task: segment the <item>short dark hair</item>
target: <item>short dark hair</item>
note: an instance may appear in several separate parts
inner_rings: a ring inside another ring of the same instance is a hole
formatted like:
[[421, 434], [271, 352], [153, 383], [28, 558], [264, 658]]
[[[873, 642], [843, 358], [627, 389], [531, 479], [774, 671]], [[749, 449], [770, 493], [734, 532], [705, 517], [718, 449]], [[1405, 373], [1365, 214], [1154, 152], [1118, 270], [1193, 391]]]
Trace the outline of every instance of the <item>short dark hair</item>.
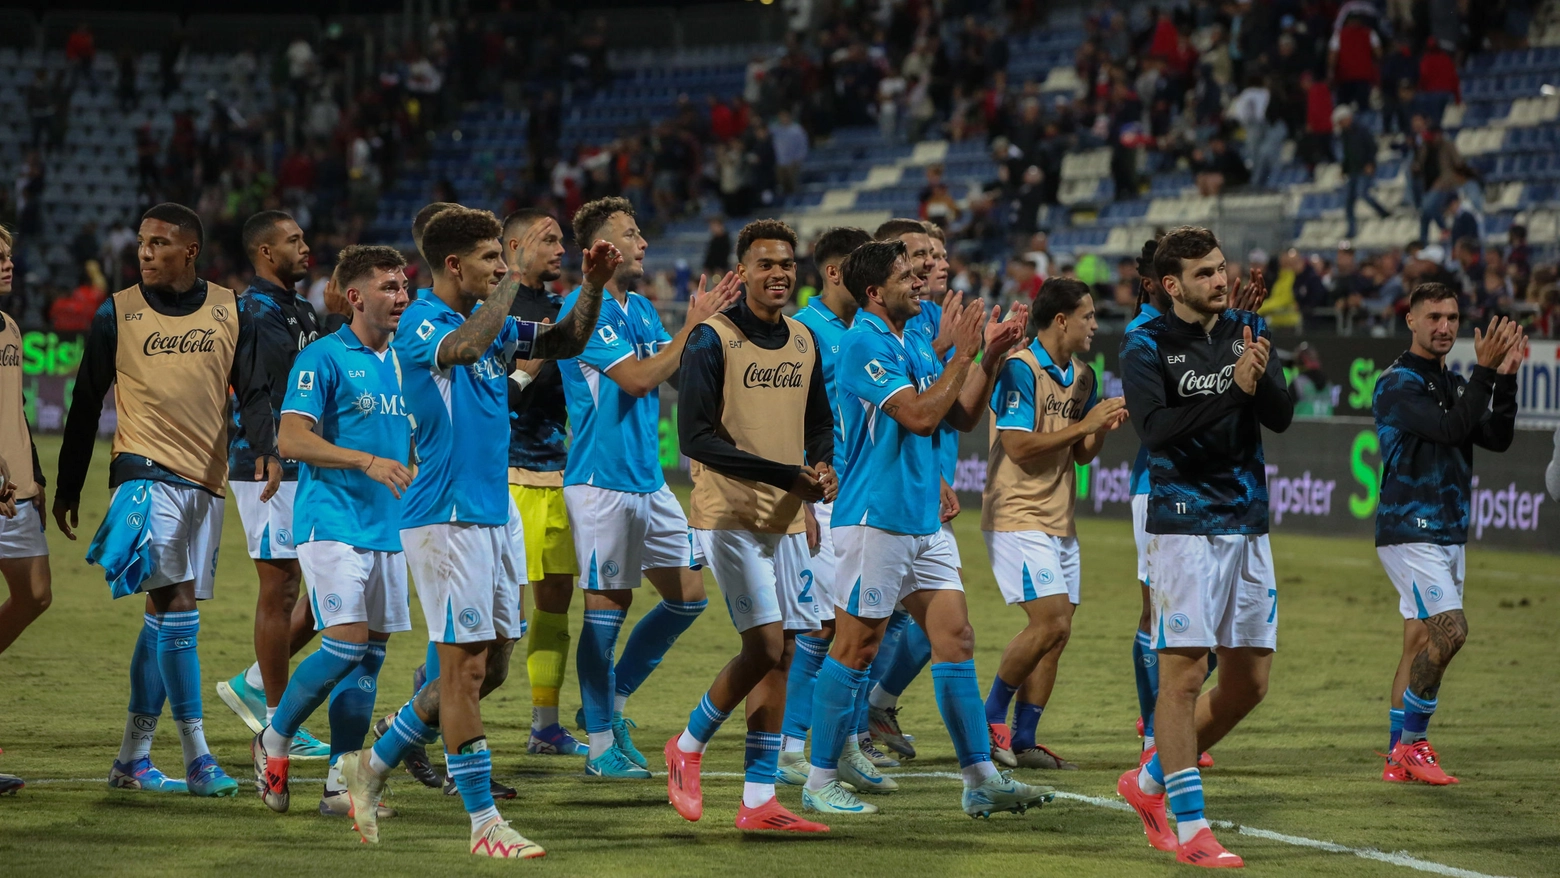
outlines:
[[450, 202], [433, 202], [420, 209], [414, 217], [411, 230], [414, 243], [420, 249], [422, 245], [427, 226], [436, 215], [447, 209], [461, 206]]
[[946, 233], [942, 226], [930, 221], [923, 221], [922, 225], [926, 234], [935, 240], [946, 243]]
[[903, 241], [896, 239], [889, 241], [878, 241], [866, 243], [857, 248], [846, 258], [841, 267], [844, 284], [860, 306], [865, 307], [868, 303], [867, 291], [870, 286], [883, 286], [890, 278], [895, 262], [906, 256], [907, 250]]
[[872, 235], [876, 242], [885, 242], [899, 239], [906, 234], [927, 234], [927, 230], [920, 220], [904, 218], [893, 218], [881, 224]]
[[293, 217], [284, 211], [274, 210], [263, 210], [249, 217], [243, 225], [241, 235], [242, 247], [252, 264], [255, 260], [259, 246], [267, 241], [273, 230], [283, 222], [294, 221]]
[[168, 223], [193, 236], [198, 246], [203, 249], [204, 237], [203, 224], [198, 214], [190, 208], [171, 202], [163, 202], [148, 209], [142, 216], [142, 223], [150, 219]]
[[1030, 323], [1030, 331], [1036, 332], [1050, 327], [1058, 314], [1069, 314], [1077, 308], [1084, 297], [1090, 295], [1092, 291], [1089, 285], [1080, 280], [1060, 277], [1053, 277], [1045, 281], [1038, 293], [1031, 308]]
[[873, 239], [868, 233], [861, 229], [853, 227], [836, 227], [826, 231], [817, 238], [812, 249], [812, 257], [815, 264], [820, 267], [833, 260], [843, 259], [863, 244], [870, 243]]
[[1422, 302], [1435, 302], [1447, 300], [1455, 300], [1459, 298], [1457, 292], [1447, 285], [1439, 282], [1427, 282], [1417, 285], [1412, 291], [1409, 298], [1409, 308], [1411, 309]]
[[487, 241], [497, 241], [502, 231], [501, 224], [490, 211], [454, 206], [439, 212], [428, 224], [423, 233], [423, 253], [433, 271], [442, 273], [447, 257], [451, 255], [463, 256]]
[[1460, 248], [1476, 252], [1480, 252], [1481, 248], [1479, 239], [1476, 236], [1466, 235], [1454, 241], [1454, 249]]
[[1508, 230], [1508, 237], [1519, 237], [1525, 240], [1528, 236], [1528, 230], [1526, 225], [1518, 223], [1513, 223]]
[[624, 213], [631, 217], [635, 216], [632, 203], [626, 198], [613, 196], [601, 198], [584, 204], [576, 212], [572, 220], [573, 229], [577, 245], [583, 250], [588, 250], [595, 242], [595, 236], [614, 214]]
[[759, 219], [747, 223], [739, 232], [736, 245], [736, 257], [739, 263], [756, 240], [773, 240], [788, 243], [794, 252], [797, 245], [797, 238], [793, 229], [783, 221], [776, 219]]
[[1167, 276], [1180, 276], [1184, 269], [1184, 261], [1201, 259], [1220, 246], [1217, 238], [1212, 231], [1202, 227], [1182, 226], [1169, 231], [1159, 241], [1154, 256], [1155, 277], [1161, 279]]
[[501, 238], [506, 239], [518, 235], [522, 229], [527, 229], [536, 222], [552, 218], [552, 214], [541, 208], [529, 207], [516, 210], [505, 217], [502, 222]]
[[406, 267], [406, 260], [400, 252], [392, 247], [380, 245], [353, 245], [340, 250], [335, 271], [338, 286], [344, 296], [345, 289], [377, 270], [394, 270]]

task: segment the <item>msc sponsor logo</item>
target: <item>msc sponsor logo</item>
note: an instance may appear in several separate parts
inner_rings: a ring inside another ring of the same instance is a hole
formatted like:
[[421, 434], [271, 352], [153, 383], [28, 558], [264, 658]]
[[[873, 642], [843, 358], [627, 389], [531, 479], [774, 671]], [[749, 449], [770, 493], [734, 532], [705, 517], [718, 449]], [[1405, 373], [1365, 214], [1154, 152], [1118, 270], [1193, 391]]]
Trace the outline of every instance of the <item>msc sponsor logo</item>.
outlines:
[[167, 335], [154, 330], [143, 343], [143, 355], [150, 356], [164, 354], [177, 354], [210, 353], [215, 351], [214, 329], [195, 328], [178, 335]]
[[354, 403], [354, 407], [362, 414], [367, 415], [374, 413], [377, 407], [377, 401], [372, 393], [363, 390], [357, 397]]
[[771, 368], [763, 368], [755, 363], [750, 363], [745, 370], [743, 378], [744, 386], [748, 388], [765, 387], [779, 389], [799, 388], [803, 386], [802, 365], [798, 362], [785, 362]]
[[1219, 373], [1200, 374], [1190, 369], [1184, 372], [1178, 382], [1177, 391], [1183, 397], [1190, 397], [1200, 395], [1215, 395], [1224, 393], [1233, 383], [1234, 364], [1226, 365]]

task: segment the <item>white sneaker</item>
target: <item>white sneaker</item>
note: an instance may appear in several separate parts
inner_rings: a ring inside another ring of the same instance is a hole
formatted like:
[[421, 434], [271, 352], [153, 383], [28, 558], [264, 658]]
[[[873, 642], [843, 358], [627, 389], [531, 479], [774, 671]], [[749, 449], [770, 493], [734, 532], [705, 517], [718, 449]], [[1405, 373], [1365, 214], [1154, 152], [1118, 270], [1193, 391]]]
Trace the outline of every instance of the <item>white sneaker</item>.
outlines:
[[859, 792], [869, 794], [883, 794], [898, 790], [897, 783], [891, 778], [884, 776], [866, 756], [855, 741], [851, 740], [844, 745], [837, 766], [840, 779], [854, 786]]

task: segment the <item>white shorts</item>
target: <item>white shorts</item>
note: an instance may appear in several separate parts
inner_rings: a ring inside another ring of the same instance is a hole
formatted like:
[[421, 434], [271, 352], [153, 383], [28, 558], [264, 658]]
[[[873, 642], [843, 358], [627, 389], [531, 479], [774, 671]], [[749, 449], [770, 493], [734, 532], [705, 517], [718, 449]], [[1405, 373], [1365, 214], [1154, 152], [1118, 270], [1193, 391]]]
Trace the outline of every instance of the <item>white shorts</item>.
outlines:
[[1404, 619], [1427, 619], [1440, 613], [1462, 609], [1465, 573], [1465, 546], [1421, 543], [1408, 543], [1376, 547], [1387, 574], [1400, 595], [1399, 609]]
[[766, 534], [737, 530], [696, 530], [692, 531], [699, 553], [711, 570], [722, 593], [730, 616], [739, 633], [766, 624], [781, 622], [784, 630], [801, 632], [817, 630], [822, 601], [816, 587], [805, 534]]
[[964, 590], [946, 534], [940, 530], [924, 535], [897, 534], [864, 525], [850, 525], [833, 528], [839, 563], [835, 597], [837, 606], [860, 618], [879, 619], [888, 617], [905, 597], [918, 590]]
[[515, 526], [519, 515], [511, 513], [511, 523], [501, 526], [454, 523], [440, 523], [400, 530], [404, 552], [425, 615], [430, 641], [445, 643], [470, 643], [512, 639], [522, 636], [522, 588], [526, 574], [522, 545]]
[[[150, 504], [145, 525], [152, 553], [153, 572], [142, 582], [139, 591], [146, 592], [188, 581], [194, 581], [196, 600], [210, 600], [214, 594], [214, 575], [217, 564], [224, 518], [225, 501], [201, 488], [158, 481], [145, 482], [150, 495]], [[130, 482], [115, 489], [115, 496], [121, 490], [138, 482]]]
[[838, 560], [832, 530], [832, 503], [816, 503], [813, 507], [819, 528], [819, 551], [810, 557], [810, 567], [813, 573], [815, 585], [813, 593], [817, 596], [818, 620], [831, 620], [835, 618], [838, 565]]
[[277, 492], [269, 501], [263, 502], [259, 499], [266, 483], [251, 481], [230, 482], [229, 489], [236, 503], [245, 534], [249, 558], [260, 560], [294, 559], [298, 557], [297, 547], [293, 544], [293, 506], [297, 485], [296, 481], [282, 481]]
[[49, 555], [48, 545], [45, 533], [45, 518], [35, 507], [32, 499], [16, 501], [17, 515], [7, 518], [0, 515], [0, 560], [10, 560]]
[[1140, 583], [1151, 585], [1148, 569], [1148, 547], [1150, 536], [1146, 530], [1148, 494], [1134, 494], [1130, 501], [1133, 532], [1136, 547], [1137, 561], [1137, 578]]
[[563, 490], [581, 574], [578, 585], [588, 590], [619, 590], [639, 588], [643, 571], [666, 568], [697, 568], [693, 542], [685, 515], [674, 494], [664, 485], [653, 493], [636, 493], [610, 490], [588, 485], [569, 485]]
[[367, 622], [370, 631], [387, 634], [411, 630], [407, 568], [404, 553], [361, 549], [338, 541], [311, 541], [296, 547], [318, 631], [342, 624]]
[[946, 538], [947, 544], [953, 555], [953, 562], [956, 569], [962, 570], [962, 559], [958, 544], [952, 526], [951, 521], [942, 524], [941, 530]]
[[1180, 647], [1276, 648], [1277, 596], [1268, 535], [1151, 535], [1148, 549], [1149, 569], [1153, 588], [1151, 634], [1156, 649]]
[[984, 535], [994, 575], [1005, 602], [1010, 605], [1066, 593], [1071, 604], [1079, 604], [1080, 558], [1078, 542], [1075, 537], [1061, 537], [1039, 531], [1002, 532], [986, 531]]

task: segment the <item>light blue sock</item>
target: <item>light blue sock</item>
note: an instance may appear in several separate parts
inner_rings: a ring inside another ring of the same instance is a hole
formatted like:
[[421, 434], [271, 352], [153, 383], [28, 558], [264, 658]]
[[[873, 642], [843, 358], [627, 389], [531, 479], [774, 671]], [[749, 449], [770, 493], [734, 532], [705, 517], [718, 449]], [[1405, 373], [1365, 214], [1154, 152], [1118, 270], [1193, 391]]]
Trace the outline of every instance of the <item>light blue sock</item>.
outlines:
[[1199, 770], [1196, 766], [1167, 775], [1164, 781], [1167, 793], [1167, 807], [1175, 816], [1178, 822], [1204, 819], [1204, 793]]
[[745, 758], [744, 763], [745, 781], [749, 783], [775, 784], [782, 739], [780, 733], [748, 731], [745, 741]]
[[576, 662], [587, 732], [601, 733], [611, 731], [613, 717], [614, 669], [613, 657], [616, 641], [626, 615], [623, 610], [586, 610], [577, 651]]
[[1153, 756], [1143, 769], [1152, 780], [1160, 787], [1164, 787], [1166, 779], [1158, 752]]
[[445, 753], [449, 773], [454, 780], [468, 814], [477, 814], [491, 811], [496, 812], [496, 805], [492, 795], [491, 782], [492, 765], [490, 752], [486, 748], [486, 743], [484, 739], [477, 745], [480, 749], [470, 753]]
[[1012, 749], [1015, 753], [1036, 748], [1037, 739], [1037, 726], [1043, 714], [1044, 706], [1018, 701], [1014, 710], [1014, 720], [1012, 728]]
[[886, 669], [880, 684], [885, 691], [896, 697], [900, 696], [926, 665], [930, 659], [931, 651], [929, 640], [920, 626], [911, 621], [905, 626], [895, 658], [891, 666]]
[[812, 725], [813, 707], [813, 695], [819, 673], [830, 646], [829, 641], [805, 636], [796, 636], [796, 647], [787, 678], [786, 705], [782, 728], [784, 736], [805, 742]]
[[439, 730], [428, 727], [416, 714], [409, 702], [397, 712], [389, 725], [388, 732], [376, 742], [372, 749], [375, 758], [391, 769], [399, 764], [410, 750], [418, 746], [425, 746], [438, 740]]
[[858, 690], [863, 687], [867, 677], [867, 671], [849, 668], [830, 656], [823, 662], [814, 694], [813, 716], [814, 720], [811, 762], [817, 768], [837, 770], [838, 759], [846, 740], [853, 731], [855, 704]]
[[1395, 748], [1401, 737], [1405, 720], [1405, 709], [1391, 708], [1389, 712], [1389, 745], [1388, 752]]
[[706, 692], [694, 710], [690, 714], [687, 728], [690, 734], [701, 743], [707, 744], [725, 721], [729, 718], [730, 713], [721, 711], [715, 707]]
[[383, 641], [368, 641], [364, 656], [357, 666], [338, 682], [331, 693], [328, 711], [330, 726], [331, 759], [333, 764], [340, 754], [360, 749], [373, 722], [377, 687], [377, 677], [385, 659], [387, 644]]
[[430, 641], [426, 648], [424, 668], [424, 687], [430, 681], [436, 679], [440, 676], [440, 661], [436, 643]]
[[158, 640], [157, 657], [173, 716], [177, 720], [190, 720], [203, 718], [201, 672], [198, 654], [199, 611], [184, 611], [164, 614], [161, 621]]
[[990, 760], [990, 740], [978, 688], [973, 659], [961, 662], [942, 662], [932, 664], [933, 687], [939, 709], [954, 744], [961, 768]]
[[986, 720], [989, 725], [1003, 724], [1007, 722], [1009, 707], [1018, 687], [1008, 684], [998, 676], [994, 676], [992, 684], [984, 704]]
[[1148, 632], [1136, 630], [1132, 650], [1135, 679], [1141, 717], [1144, 723], [1144, 736], [1153, 736], [1153, 720], [1158, 692], [1158, 657], [1152, 646], [1152, 641]]
[[130, 688], [129, 713], [158, 717], [161, 713], [166, 699], [166, 690], [158, 658], [158, 651], [160, 636], [160, 617], [145, 613], [142, 628], [137, 640], [130, 664]]
[[1424, 699], [1417, 696], [1409, 688], [1403, 692], [1404, 717], [1400, 740], [1412, 743], [1426, 739], [1429, 722], [1438, 705], [1438, 699]]
[[329, 637], [322, 637], [320, 647], [300, 663], [292, 675], [270, 723], [271, 730], [285, 742], [293, 737], [304, 720], [322, 704], [333, 688], [361, 663], [367, 650], [367, 643], [353, 643]]
[[707, 607], [707, 600], [688, 602], [675, 602], [663, 600], [643, 616], [633, 629], [615, 669], [615, 695], [625, 697], [632, 695], [659, 665], [669, 649]]

